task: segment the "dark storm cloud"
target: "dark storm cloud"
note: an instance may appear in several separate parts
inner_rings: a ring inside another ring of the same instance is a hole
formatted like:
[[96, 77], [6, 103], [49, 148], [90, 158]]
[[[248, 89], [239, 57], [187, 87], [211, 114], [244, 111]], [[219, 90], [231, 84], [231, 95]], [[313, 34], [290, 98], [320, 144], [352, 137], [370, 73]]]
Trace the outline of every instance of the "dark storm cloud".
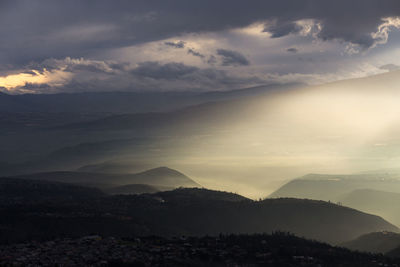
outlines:
[[[34, 70], [40, 73], [44, 73], [45, 70], [50, 71], [63, 69], [63, 71], [75, 73], [78, 72], [105, 73], [113, 73], [124, 70], [125, 68], [129, 67], [129, 63], [123, 62], [106, 61], [86, 60], [82, 58], [76, 59], [68, 57], [62, 60], [51, 58], [47, 59], [41, 62], [30, 63], [24, 67], [27, 69]], [[32, 72], [31, 70], [27, 72]]]
[[58, 68], [67, 71], [72, 75], [70, 79], [61, 85], [37, 84], [28, 83], [14, 90], [15, 93], [31, 91], [37, 93], [85, 91], [113, 91], [152, 90], [213, 90], [243, 87], [265, 84], [266, 81], [253, 76], [245, 76], [231, 75], [225, 71], [212, 68], [201, 68], [180, 63], [175, 62], [163, 63], [155, 61], [142, 62], [134, 66], [125, 64], [123, 68], [118, 67], [112, 68], [113, 62], [76, 59], [67, 58], [63, 60], [53, 60], [51, 64], [54, 70]]
[[246, 66], [250, 64], [250, 63], [246, 57], [242, 54], [236, 51], [229, 50], [223, 49], [218, 49], [216, 54], [222, 57], [222, 65], [225, 66]]
[[43, 83], [42, 84], [30, 83], [26, 82], [24, 86], [20, 87], [20, 89], [29, 90], [33, 90], [38, 91], [42, 90], [49, 91], [47, 90], [52, 88], [51, 87], [49, 84]]
[[292, 48], [289, 48], [285, 51], [292, 53], [297, 53], [298, 51], [298, 49], [294, 47], [290, 47]]
[[138, 64], [138, 67], [131, 71], [132, 74], [139, 76], [152, 78], [157, 79], [164, 79], [169, 80], [174, 79], [178, 79], [186, 75], [190, 74], [199, 70], [197, 67], [189, 66], [181, 63], [177, 63], [173, 62], [173, 63], [162, 64], [158, 62], [143, 62]]
[[201, 54], [201, 53], [196, 51], [193, 49], [189, 48], [187, 52], [192, 55], [203, 59], [205, 58], [205, 55]]
[[207, 63], [211, 65], [215, 65], [217, 63], [217, 59], [214, 55], [210, 55], [208, 59], [207, 58]]
[[293, 22], [276, 22], [274, 23], [266, 26], [263, 32], [267, 32], [271, 33], [271, 38], [278, 38], [291, 34], [299, 33], [302, 29], [299, 25]]
[[130, 72], [133, 76], [135, 84], [141, 84], [137, 87], [144, 85], [147, 88], [160, 88], [163, 90], [213, 90], [228, 89], [258, 85], [267, 83], [266, 81], [254, 76], [245, 76], [231, 75], [225, 71], [212, 68], [200, 68], [179, 63], [173, 62], [163, 64], [159, 62], [143, 62]]
[[185, 47], [185, 43], [184, 41], [180, 41], [178, 42], [164, 42], [165, 45], [170, 46], [176, 48], [183, 48]]
[[267, 31], [275, 38], [298, 33], [300, 29], [296, 21], [304, 19], [314, 19], [321, 27], [316, 37], [325, 40], [338, 39], [368, 48], [379, 42], [384, 42], [385, 35], [371, 36], [382, 22], [382, 18], [400, 16], [400, 2], [396, 0], [302, 0], [262, 0], [244, 1], [240, 0], [200, 1], [175, 0], [165, 1], [117, 0], [113, 1], [99, 0], [94, 1], [66, 0], [55, 1], [51, 0], [34, 1], [28, 0], [2, 0], [0, 4], [0, 34], [2, 38], [0, 45], [0, 63], [15, 66], [34, 61], [41, 61], [47, 58], [82, 57], [108, 49], [121, 47], [174, 37], [187, 33], [218, 31], [238, 27], [243, 27], [255, 22], [265, 22]]
[[25, 74], [29, 74], [35, 76], [38, 74], [35, 72], [30, 70], [26, 70], [26, 71], [21, 72]]
[[124, 63], [113, 63], [94, 61], [87, 61], [90, 63], [81, 64], [77, 63], [73, 64], [69, 64], [63, 71], [76, 73], [77, 72], [84, 72], [99, 73], [110, 74], [123, 70], [126, 65], [128, 64]]
[[197, 88], [213, 88], [222, 88], [229, 85], [234, 85], [235, 83], [239, 85], [250, 84], [255, 84], [266, 83], [257, 77], [235, 77], [222, 70], [218, 70], [214, 68], [200, 68], [193, 66], [189, 66], [185, 64], [176, 62], [164, 63], [153, 61], [148, 62], [143, 62], [138, 64], [138, 66], [129, 72], [137, 79], [148, 79], [157, 80], [161, 82], [177, 81], [183, 84], [189, 84], [191, 88], [198, 86]]

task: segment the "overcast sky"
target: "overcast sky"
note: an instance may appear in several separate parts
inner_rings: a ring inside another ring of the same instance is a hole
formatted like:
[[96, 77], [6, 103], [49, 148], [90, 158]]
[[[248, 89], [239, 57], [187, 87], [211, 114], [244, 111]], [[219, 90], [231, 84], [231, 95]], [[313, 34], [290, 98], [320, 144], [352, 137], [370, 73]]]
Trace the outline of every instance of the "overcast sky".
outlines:
[[400, 0], [392, 0], [203, 0], [199, 1], [177, 0], [126, 0], [93, 1], [63, 0], [40, 0], [36, 1], [0, 0], [0, 91], [14, 93], [45, 93], [87, 91], [210, 90], [223, 90], [241, 88], [264, 84], [294, 82], [316, 84], [343, 79], [366, 76], [397, 69], [400, 64]]

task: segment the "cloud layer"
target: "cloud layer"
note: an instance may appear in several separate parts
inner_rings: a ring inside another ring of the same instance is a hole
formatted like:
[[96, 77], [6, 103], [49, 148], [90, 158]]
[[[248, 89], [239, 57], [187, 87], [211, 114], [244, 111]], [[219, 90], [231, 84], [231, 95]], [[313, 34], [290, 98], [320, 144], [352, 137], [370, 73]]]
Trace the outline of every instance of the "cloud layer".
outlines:
[[248, 2], [236, 0], [222, 0], [217, 2], [208, 0], [198, 1], [173, 0], [169, 1], [125, 1], [121, 0], [113, 1], [98, 0], [94, 2], [73, 0], [56, 2], [49, 0], [38, 1], [20, 0], [14, 1], [7, 0], [1, 1], [0, 22], [0, 31], [2, 38], [0, 46], [2, 62], [17, 63], [53, 57], [57, 58], [69, 56], [76, 57], [85, 56], [94, 50], [106, 49], [112, 47], [119, 47], [163, 39], [187, 33], [210, 31], [219, 31], [227, 29], [244, 27], [256, 22], [266, 22], [266, 31], [276, 38], [301, 32], [305, 28], [297, 22], [306, 19], [312, 19], [322, 27], [316, 37], [326, 40], [338, 39], [367, 48], [385, 41], [386, 36], [392, 27], [399, 27], [398, 22], [388, 18], [400, 16], [400, 2], [396, 0], [355, 0], [351, 1], [311, 0], [302, 1], [292, 0], [256, 0]]
[[224, 49], [218, 49], [217, 52], [218, 55], [222, 57], [222, 65], [225, 66], [237, 66], [244, 65], [242, 66], [250, 65], [250, 63], [246, 57], [242, 54], [236, 51]]
[[[124, 78], [117, 81], [128, 86], [156, 87], [153, 81], [162, 79], [170, 81], [179, 79], [183, 83], [175, 86], [181, 88], [207, 85], [206, 80], [218, 79], [223, 76], [231, 82], [238, 72], [231, 69], [240, 68], [243, 75], [236, 76], [239, 84], [243, 76], [254, 77], [264, 81], [265, 73], [292, 75], [304, 74], [309, 67], [311, 72], [319, 72], [335, 62], [338, 53], [359, 54], [381, 46], [389, 41], [392, 33], [400, 28], [400, 2], [396, 0], [303, 0], [261, 0], [243, 1], [239, 0], [201, 1], [172, 0], [166, 1], [117, 0], [113, 1], [102, 0], [92, 1], [67, 0], [55, 1], [5, 0], [0, 2], [0, 33], [2, 37], [0, 44], [0, 77], [18, 74], [32, 75], [31, 79], [25, 79], [28, 84], [35, 85], [34, 70], [42, 75], [45, 70], [52, 72], [56, 60], [63, 62], [71, 60], [61, 72], [74, 75], [46, 83], [58, 86], [66, 80], [75, 81], [74, 85], [83, 88], [82, 80], [100, 83], [122, 74]], [[321, 53], [326, 51], [331, 42], [346, 46], [343, 51], [324, 57]], [[141, 47], [137, 55], [125, 54], [117, 59], [110, 55], [121, 49]], [[265, 48], [259, 44], [259, 50], [249, 50], [255, 42], [276, 44], [278, 48]], [[148, 53], [148, 47], [157, 42], [162, 45], [157, 52]], [[299, 60], [308, 63], [297, 70], [292, 70]], [[235, 36], [230, 32], [238, 29], [246, 29]], [[380, 65], [392, 63], [373, 59]], [[315, 49], [315, 42], [326, 43]], [[169, 61], [158, 58], [167, 58], [166, 53], [171, 55]], [[78, 64], [71, 61], [85, 58]], [[312, 62], [321, 61], [325, 61], [318, 66]], [[150, 84], [144, 84], [144, 80], [151, 80]], [[124, 61], [124, 56], [133, 59]], [[338, 70], [344, 63], [335, 66]], [[250, 28], [261, 24], [261, 28]], [[189, 82], [188, 77], [196, 79]], [[85, 78], [84, 74], [93, 76]], [[277, 68], [271, 70], [272, 65]]]
[[[153, 61], [141, 62], [135, 65], [127, 63], [118, 63], [111, 61], [102, 61], [79, 59], [73, 59], [68, 57], [62, 60], [54, 59], [49, 59], [35, 66], [38, 70], [32, 73], [17, 74], [19, 83], [15, 84], [11, 84], [12, 79], [5, 85], [10, 85], [14, 93], [49, 93], [83, 91], [108, 91], [112, 90], [119, 91], [133, 90], [140, 91], [144, 90], [157, 91], [175, 91], [196, 90], [201, 91], [230, 89], [263, 84], [267, 82], [255, 76], [243, 75], [231, 75], [225, 71], [212, 68], [200, 68], [176, 62], [164, 63]], [[5, 87], [1, 91], [8, 91]]]

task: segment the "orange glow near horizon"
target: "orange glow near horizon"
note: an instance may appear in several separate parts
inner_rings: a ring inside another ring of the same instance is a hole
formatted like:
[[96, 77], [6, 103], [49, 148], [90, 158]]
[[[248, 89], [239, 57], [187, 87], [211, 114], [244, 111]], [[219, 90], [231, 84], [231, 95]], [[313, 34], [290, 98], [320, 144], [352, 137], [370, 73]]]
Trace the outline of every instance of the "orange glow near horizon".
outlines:
[[33, 84], [48, 84], [56, 86], [61, 84], [71, 75], [61, 70], [50, 71], [44, 70], [42, 73], [36, 70], [30, 70], [35, 74], [29, 73], [24, 73], [26, 72], [16, 74], [12, 74], [7, 76], [0, 77], [0, 87], [3, 87], [10, 92], [11, 92], [15, 89], [23, 86], [30, 83]]
[[9, 75], [4, 77], [0, 77], [0, 87], [3, 87], [10, 91], [14, 88], [20, 87], [25, 85], [27, 83], [45, 83], [46, 79], [45, 75], [38, 72], [34, 70], [31, 71], [36, 74], [22, 73]]

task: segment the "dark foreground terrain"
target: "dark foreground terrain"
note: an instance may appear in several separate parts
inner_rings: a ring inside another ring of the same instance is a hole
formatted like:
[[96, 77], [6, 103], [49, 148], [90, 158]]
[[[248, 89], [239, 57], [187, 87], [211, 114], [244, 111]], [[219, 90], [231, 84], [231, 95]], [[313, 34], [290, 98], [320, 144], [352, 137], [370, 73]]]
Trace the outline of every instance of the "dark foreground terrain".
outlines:
[[57, 182], [11, 178], [0, 178], [0, 244], [20, 243], [32, 240], [44, 241], [59, 238], [77, 238], [95, 233], [105, 236], [122, 237], [130, 237], [155, 235], [167, 237], [178, 236], [197, 236], [225, 234], [244, 234], [271, 233], [275, 231], [290, 232], [299, 236], [333, 244], [337, 244], [352, 240], [364, 234], [382, 231], [399, 232], [398, 228], [379, 217], [327, 202], [296, 199], [269, 199], [254, 201], [233, 193], [194, 188], [183, 188], [151, 194], [131, 195], [108, 195], [98, 189]]
[[[293, 198], [267, 199], [255, 201], [233, 193], [197, 188], [178, 188], [173, 190], [133, 195], [120, 195], [108, 194], [100, 189], [56, 181], [14, 178], [0, 178], [0, 266], [394, 266], [400, 266], [400, 258], [395, 250], [392, 258], [379, 254], [355, 252], [334, 246], [372, 232], [390, 231], [396, 233], [400, 230], [382, 218], [328, 202]], [[189, 235], [191, 238], [175, 238]]]
[[90, 236], [77, 239], [61, 239], [40, 243], [34, 242], [0, 247], [0, 265], [27, 266], [352, 266], [361, 266], [365, 267], [372, 266], [400, 266], [400, 259], [387, 258], [379, 254], [372, 254], [353, 252], [347, 249], [340, 248], [317, 242], [303, 239], [284, 233], [277, 233], [270, 235], [222, 235], [215, 237], [208, 237], [172, 238], [168, 239], [157, 237], [146, 237], [126, 239], [104, 238], [97, 236]]

